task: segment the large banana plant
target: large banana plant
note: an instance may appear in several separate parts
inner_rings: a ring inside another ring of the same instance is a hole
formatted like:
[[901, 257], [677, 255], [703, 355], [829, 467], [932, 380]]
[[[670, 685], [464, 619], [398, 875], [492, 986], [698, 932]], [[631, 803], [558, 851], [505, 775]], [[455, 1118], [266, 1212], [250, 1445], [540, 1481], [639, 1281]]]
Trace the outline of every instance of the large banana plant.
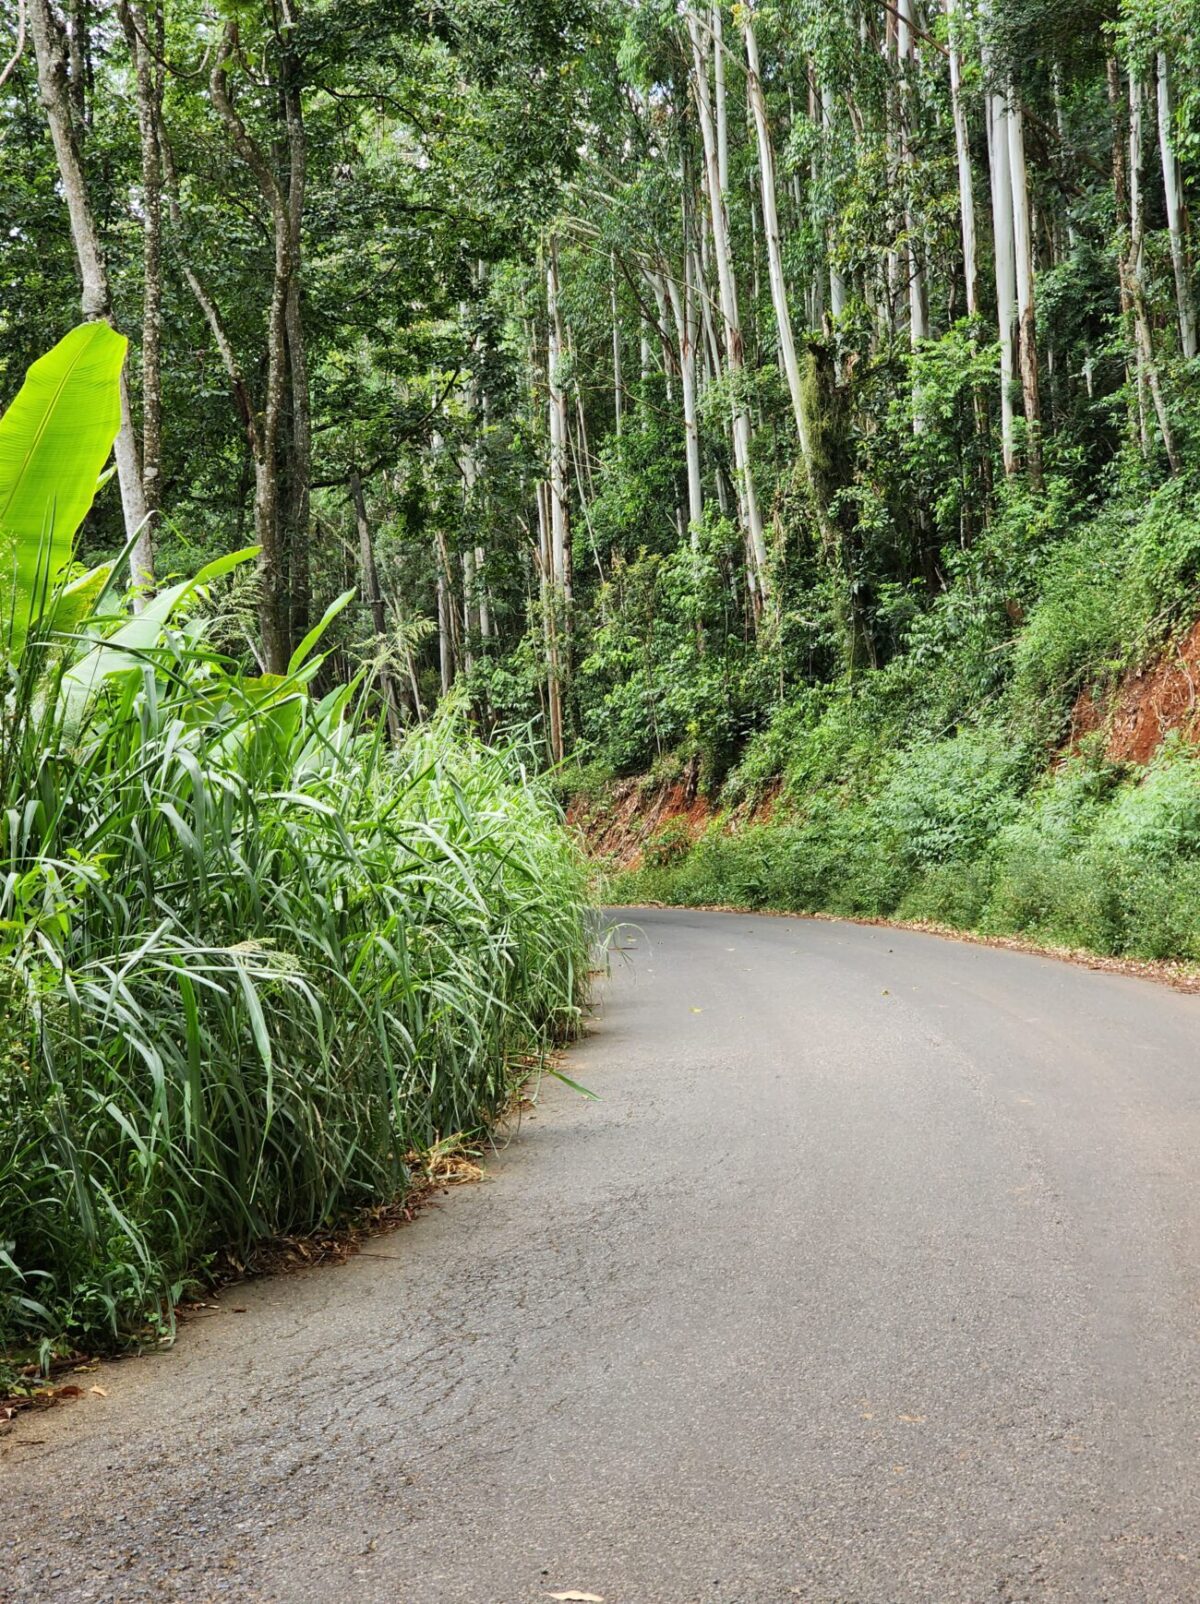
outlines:
[[56, 627], [70, 627], [101, 592], [107, 574], [87, 576], [66, 594], [58, 583], [71, 560], [76, 532], [91, 506], [120, 423], [119, 380], [128, 342], [103, 321], [80, 324], [30, 367], [21, 390], [0, 419], [0, 617], [6, 632], [7, 655], [18, 658], [32, 623], [41, 620], [52, 603], [65, 609], [55, 620]]
[[[85, 707], [101, 684], [122, 675], [139, 675], [154, 657], [177, 610], [218, 578], [257, 555], [255, 546], [222, 556], [191, 577], [162, 590], [132, 619], [99, 607], [112, 586], [114, 563], [71, 576], [75, 535], [93, 502], [120, 424], [120, 376], [128, 342], [103, 321], [80, 325], [30, 367], [24, 385], [0, 421], [0, 662], [19, 663], [32, 630], [55, 649], [58, 664], [53, 698], [68, 730], [77, 730]], [[337, 599], [293, 654], [286, 676], [235, 677], [228, 682], [258, 710], [253, 724], [269, 732], [269, 709], [276, 720], [299, 717], [282, 706], [300, 695], [320, 666], [315, 650], [324, 632], [354, 594], [349, 592]], [[30, 689], [41, 674], [36, 664], [24, 677]], [[197, 694], [196, 713], [203, 717], [206, 696]]]

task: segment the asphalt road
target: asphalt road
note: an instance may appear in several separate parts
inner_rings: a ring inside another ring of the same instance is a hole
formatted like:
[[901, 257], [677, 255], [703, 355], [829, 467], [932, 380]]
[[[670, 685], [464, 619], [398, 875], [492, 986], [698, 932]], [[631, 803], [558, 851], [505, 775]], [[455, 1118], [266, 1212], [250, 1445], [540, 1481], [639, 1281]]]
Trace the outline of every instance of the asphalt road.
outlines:
[[1200, 1600], [1200, 998], [1043, 959], [879, 928], [730, 915], [642, 912], [624, 939], [596, 1027], [567, 1068], [603, 1098], [589, 1103], [555, 1083], [480, 1185], [465, 1187], [349, 1264], [227, 1292], [223, 1312], [189, 1325], [172, 1354], [111, 1366], [92, 1379], [109, 1393], [22, 1422], [0, 1445], [0, 1600], [13, 1604], [92, 1600], [266, 1600], [276, 1604], [522, 1604], [577, 1591], [617, 1604], [1037, 1604]]

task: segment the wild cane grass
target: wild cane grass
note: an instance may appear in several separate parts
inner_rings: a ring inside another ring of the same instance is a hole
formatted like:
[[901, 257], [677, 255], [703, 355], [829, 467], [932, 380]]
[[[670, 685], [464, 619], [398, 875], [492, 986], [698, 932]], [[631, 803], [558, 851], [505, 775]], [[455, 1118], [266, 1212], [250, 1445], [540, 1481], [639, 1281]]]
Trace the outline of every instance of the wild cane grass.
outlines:
[[73, 730], [54, 689], [54, 642], [35, 640], [9, 674], [0, 769], [0, 1349], [46, 1340], [115, 1346], [170, 1328], [174, 1303], [214, 1253], [325, 1225], [357, 1207], [404, 1193], [406, 1153], [487, 1124], [509, 1096], [514, 1062], [572, 1031], [586, 968], [583, 871], [547, 794], [521, 771], [519, 750], [488, 750], [450, 719], [411, 734], [397, 754], [354, 716], [362, 688], [311, 701], [303, 689], [268, 704], [191, 633], [165, 633], [163, 645], [97, 699], [86, 728]]

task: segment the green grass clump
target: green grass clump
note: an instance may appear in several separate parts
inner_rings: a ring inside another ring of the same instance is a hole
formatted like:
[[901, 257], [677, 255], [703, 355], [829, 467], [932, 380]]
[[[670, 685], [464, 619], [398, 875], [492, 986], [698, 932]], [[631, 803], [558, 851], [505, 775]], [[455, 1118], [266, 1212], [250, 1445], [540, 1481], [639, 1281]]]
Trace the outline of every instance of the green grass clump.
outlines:
[[216, 1252], [327, 1224], [359, 1206], [404, 1193], [408, 1152], [486, 1125], [506, 1104], [518, 1060], [573, 1032], [586, 971], [583, 870], [547, 791], [524, 775], [520, 750], [488, 750], [450, 718], [411, 735], [396, 754], [356, 716], [360, 687], [314, 701], [302, 683], [241, 676], [206, 646], [195, 620], [109, 681], [82, 727], [73, 723], [67, 652], [49, 636], [28, 643], [13, 681], [0, 758], [0, 1348], [46, 1339], [115, 1346], [168, 1326], [182, 1287]]
[[585, 874], [547, 789], [529, 779], [523, 751], [484, 748], [449, 714], [392, 749], [370, 717], [373, 694], [365, 672], [317, 700], [318, 641], [351, 596], [338, 599], [294, 651], [284, 674], [254, 674], [213, 647], [212, 585], [256, 554], [236, 551], [151, 597], [116, 599], [114, 563], [81, 574], [72, 566], [73, 541], [118, 428], [125, 341], [103, 322], [78, 327], [34, 365], [0, 423], [0, 1355], [66, 1343], [114, 1347], [170, 1330], [180, 1292], [222, 1250], [242, 1254], [268, 1237], [309, 1230], [406, 1190], [408, 1154], [483, 1128], [501, 1109], [532, 1055], [573, 1032], [586, 973]]

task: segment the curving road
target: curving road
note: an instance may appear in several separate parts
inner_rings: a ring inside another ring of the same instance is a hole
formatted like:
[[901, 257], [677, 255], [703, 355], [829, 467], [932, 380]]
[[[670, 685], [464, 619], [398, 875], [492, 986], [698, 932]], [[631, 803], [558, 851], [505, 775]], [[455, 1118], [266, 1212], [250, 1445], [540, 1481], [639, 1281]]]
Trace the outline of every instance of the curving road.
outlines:
[[349, 1264], [227, 1292], [222, 1313], [189, 1326], [173, 1354], [109, 1367], [94, 1379], [109, 1394], [21, 1422], [0, 1444], [0, 1598], [7, 1604], [209, 1599], [304, 1604], [532, 1604], [556, 1593], [591, 1593], [611, 1604], [1105, 1604], [1200, 1599], [1200, 998], [1043, 959], [892, 930], [772, 918], [657, 911], [631, 914], [597, 1026], [567, 1068], [603, 1098], [589, 1103], [555, 1083], [481, 1185], [465, 1188]]

